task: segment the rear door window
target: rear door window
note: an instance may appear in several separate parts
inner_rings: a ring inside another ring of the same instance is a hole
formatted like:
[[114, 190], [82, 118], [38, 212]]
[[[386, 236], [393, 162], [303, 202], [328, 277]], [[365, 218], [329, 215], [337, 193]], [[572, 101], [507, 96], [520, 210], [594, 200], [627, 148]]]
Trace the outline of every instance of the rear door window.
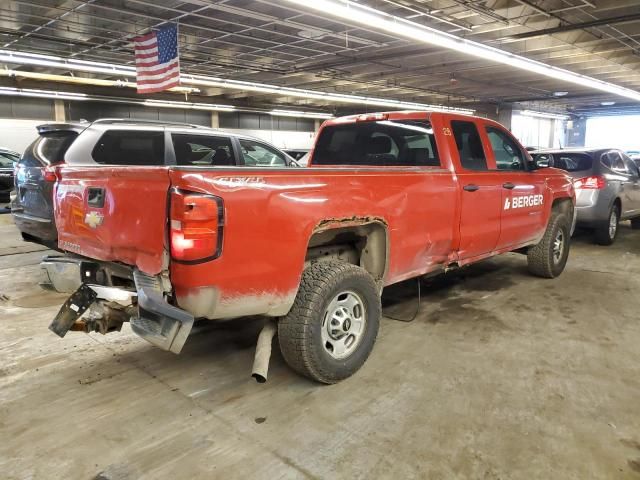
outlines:
[[206, 166], [232, 166], [236, 164], [230, 137], [205, 135], [181, 134], [172, 134], [172, 139], [177, 165]]
[[110, 130], [105, 132], [95, 146], [92, 154], [94, 161], [101, 164], [116, 165], [138, 165], [143, 166], [164, 165], [164, 131], [123, 130]]
[[487, 127], [486, 130], [493, 151], [496, 164], [498, 170], [512, 170], [519, 171], [526, 170], [524, 155], [521, 149], [515, 140], [510, 137], [507, 133], [499, 129], [492, 127]]
[[476, 170], [480, 171], [488, 169], [487, 162], [481, 139], [475, 123], [467, 121], [459, 121], [455, 120], [451, 122], [454, 137], [458, 151], [461, 164], [464, 169], [471, 170]]
[[240, 139], [239, 141], [245, 167], [246, 166], [271, 167], [282, 167], [287, 166], [288, 163], [283, 153], [265, 144], [256, 141], [245, 139]]
[[628, 174], [628, 171], [624, 161], [621, 156], [617, 151], [611, 151], [602, 155], [601, 161], [604, 165], [610, 169], [615, 172], [624, 174]]
[[312, 165], [369, 166], [425, 166], [440, 167], [440, 162], [437, 151], [433, 130], [430, 122], [423, 120], [383, 120], [351, 123], [340, 125], [331, 125], [324, 127], [316, 143], [312, 161]]
[[636, 177], [640, 176], [640, 171], [638, 167], [634, 161], [628, 156], [624, 153], [621, 153], [622, 158], [626, 165], [628, 172], [632, 175]]

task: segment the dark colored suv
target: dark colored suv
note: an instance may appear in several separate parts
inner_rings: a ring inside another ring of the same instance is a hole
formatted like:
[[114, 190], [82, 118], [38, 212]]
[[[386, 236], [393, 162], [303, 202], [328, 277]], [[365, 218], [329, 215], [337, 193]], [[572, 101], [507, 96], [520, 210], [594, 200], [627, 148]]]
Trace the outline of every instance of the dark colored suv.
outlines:
[[17, 153], [4, 149], [0, 148], [0, 203], [5, 203], [10, 201], [10, 193], [14, 187], [14, 169], [20, 157]]
[[73, 163], [96, 166], [105, 165], [182, 165], [207, 167], [216, 166], [280, 167], [287, 166], [298, 166], [292, 158], [275, 147], [259, 139], [188, 124], [172, 124], [161, 122], [108, 119], [103, 119], [88, 123], [55, 123], [38, 126], [39, 137], [27, 148], [18, 165], [15, 182], [16, 186], [16, 197], [12, 205], [12, 215], [25, 240], [38, 242], [55, 248], [57, 243], [57, 233], [53, 218], [53, 194], [57, 175], [56, 166], [68, 159], [73, 159]]

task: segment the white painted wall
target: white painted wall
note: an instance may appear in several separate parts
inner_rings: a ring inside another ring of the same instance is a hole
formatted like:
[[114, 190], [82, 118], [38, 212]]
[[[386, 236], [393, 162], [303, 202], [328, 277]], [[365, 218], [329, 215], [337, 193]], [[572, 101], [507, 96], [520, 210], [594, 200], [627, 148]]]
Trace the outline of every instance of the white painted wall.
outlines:
[[309, 149], [312, 147], [315, 135], [315, 132], [280, 131], [272, 130], [261, 130], [235, 129], [223, 128], [222, 130], [230, 132], [252, 136], [266, 141], [281, 149]]
[[32, 143], [38, 135], [36, 126], [49, 122], [51, 120], [30, 120], [0, 119], [0, 147], [9, 149], [19, 153], [23, 153], [28, 145]]
[[617, 148], [625, 150], [640, 150], [640, 140], [637, 135], [640, 131], [640, 115], [628, 115], [626, 116], [593, 117], [587, 119], [585, 146], [591, 148]]

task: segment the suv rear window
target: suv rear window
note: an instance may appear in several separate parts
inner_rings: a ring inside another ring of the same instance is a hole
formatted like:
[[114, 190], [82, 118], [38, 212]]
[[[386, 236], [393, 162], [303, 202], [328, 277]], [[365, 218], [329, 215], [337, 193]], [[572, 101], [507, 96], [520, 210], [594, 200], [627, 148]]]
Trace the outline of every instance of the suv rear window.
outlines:
[[338, 125], [332, 125], [324, 127], [316, 143], [312, 161], [312, 165], [342, 165], [381, 166], [425, 166], [440, 167], [440, 162], [437, 151], [433, 130], [430, 122], [418, 120], [398, 120], [390, 121], [384, 120]]
[[115, 130], [111, 130], [104, 133], [93, 149], [92, 155], [95, 162], [102, 164], [115, 165], [140, 165], [145, 166], [160, 165], [164, 165], [164, 131]]
[[49, 132], [42, 134], [28, 147], [20, 160], [20, 164], [26, 167], [40, 167], [63, 162], [65, 153], [76, 138], [78, 134], [74, 131], [58, 131], [56, 132]]
[[565, 153], [559, 154], [553, 153], [553, 162], [551, 166], [570, 172], [589, 170], [592, 168], [593, 162], [592, 157], [586, 154], [576, 153]]

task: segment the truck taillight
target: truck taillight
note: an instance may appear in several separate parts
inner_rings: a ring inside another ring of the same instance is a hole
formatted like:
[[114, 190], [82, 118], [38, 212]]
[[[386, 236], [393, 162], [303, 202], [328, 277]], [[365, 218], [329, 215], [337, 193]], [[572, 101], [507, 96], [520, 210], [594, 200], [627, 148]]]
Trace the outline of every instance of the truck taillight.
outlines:
[[211, 195], [174, 190], [171, 192], [170, 213], [170, 243], [172, 259], [180, 262], [197, 263], [215, 259], [220, 255], [222, 247], [222, 235], [224, 210], [221, 198]]
[[589, 176], [574, 180], [574, 188], [579, 189], [604, 189], [606, 186], [606, 181], [604, 177], [600, 176]]

